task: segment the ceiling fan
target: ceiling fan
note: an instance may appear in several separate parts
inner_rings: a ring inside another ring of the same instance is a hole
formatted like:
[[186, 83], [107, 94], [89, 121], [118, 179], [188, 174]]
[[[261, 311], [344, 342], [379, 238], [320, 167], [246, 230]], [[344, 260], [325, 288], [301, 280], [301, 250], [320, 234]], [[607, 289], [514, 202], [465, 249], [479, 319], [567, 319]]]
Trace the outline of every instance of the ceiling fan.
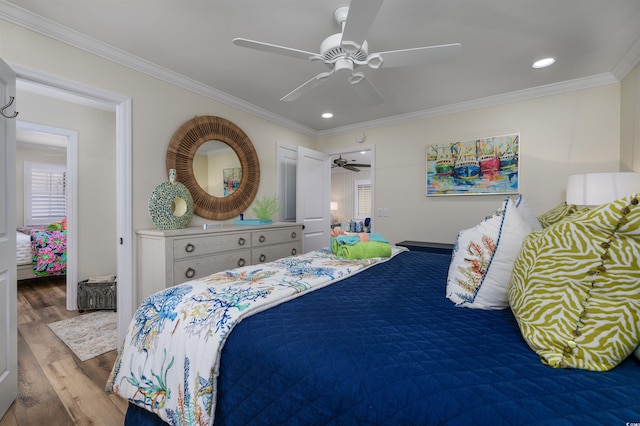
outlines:
[[340, 157], [333, 160], [332, 168], [338, 167], [346, 169], [352, 171], [357, 172], [361, 171], [357, 168], [359, 167], [361, 168], [366, 167], [370, 167], [370, 165], [368, 164], [363, 164], [349, 163], [349, 161], [345, 159], [342, 159], [341, 154]]
[[383, 52], [369, 53], [369, 47], [365, 38], [384, 0], [352, 0], [349, 7], [340, 7], [334, 11], [334, 17], [342, 31], [328, 37], [320, 44], [320, 54], [242, 38], [232, 39], [235, 45], [312, 61], [321, 61], [330, 71], [320, 73], [304, 83], [280, 99], [282, 101], [292, 101], [309, 92], [337, 73], [346, 75], [349, 82], [365, 103], [372, 106], [383, 102], [383, 97], [363, 72], [355, 70], [365, 65], [372, 69], [411, 66], [415, 65], [453, 61], [459, 54], [461, 47], [459, 43], [394, 50]]

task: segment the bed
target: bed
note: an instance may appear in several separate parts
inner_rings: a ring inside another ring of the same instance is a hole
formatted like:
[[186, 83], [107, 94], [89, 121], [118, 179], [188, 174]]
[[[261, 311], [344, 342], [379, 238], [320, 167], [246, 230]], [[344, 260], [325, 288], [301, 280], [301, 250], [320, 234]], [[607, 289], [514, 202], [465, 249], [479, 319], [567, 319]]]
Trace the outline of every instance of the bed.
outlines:
[[[144, 359], [140, 364], [132, 363], [133, 352], [121, 350], [106, 389], [130, 400], [125, 425], [200, 424], [240, 425], [251, 424], [484, 424], [490, 419], [491, 424], [622, 424], [640, 421], [640, 362], [631, 355], [609, 372], [549, 368], [527, 345], [510, 310], [486, 310], [458, 308], [443, 296], [452, 255], [395, 249], [392, 259], [369, 264], [303, 292], [282, 302], [260, 307], [226, 332], [218, 361], [211, 364], [211, 379], [205, 374], [192, 378], [197, 362], [181, 364], [180, 359], [185, 341], [176, 336], [189, 320], [171, 297], [196, 282], [185, 283], [148, 299], [142, 306], [155, 306], [156, 318], [137, 313], [131, 327], [137, 323], [144, 332], [130, 334], [124, 347], [132, 346], [130, 336], [147, 337], [165, 333], [176, 337], [167, 352], [149, 343], [141, 352]], [[301, 263], [285, 259], [260, 268], [246, 267], [223, 273], [207, 284], [215, 287], [232, 275], [257, 284], [272, 267], [300, 267]], [[175, 367], [185, 378], [177, 387], [171, 384], [170, 371]], [[167, 410], [169, 398], [182, 400], [183, 409]], [[319, 253], [327, 266], [341, 262], [328, 253]], [[202, 402], [212, 413], [192, 409]], [[136, 389], [127, 395], [126, 386], [131, 385]]]
[[66, 250], [67, 230], [48, 230], [41, 228], [23, 228], [18, 229], [16, 233], [17, 279], [20, 280], [49, 276], [65, 275], [67, 262], [66, 257]]

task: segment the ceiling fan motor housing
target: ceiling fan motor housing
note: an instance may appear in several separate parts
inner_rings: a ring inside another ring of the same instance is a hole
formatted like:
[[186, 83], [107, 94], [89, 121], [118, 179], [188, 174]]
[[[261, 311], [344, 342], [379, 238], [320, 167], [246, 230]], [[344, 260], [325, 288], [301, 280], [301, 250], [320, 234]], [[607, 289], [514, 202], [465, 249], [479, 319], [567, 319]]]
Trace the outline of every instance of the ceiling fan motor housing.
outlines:
[[368, 45], [367, 41], [364, 41], [359, 49], [352, 51], [346, 51], [342, 46], [342, 33], [337, 33], [328, 37], [321, 43], [320, 50], [320, 54], [324, 59], [324, 63], [331, 68], [336, 67], [336, 71], [340, 69], [345, 69], [344, 65], [339, 67], [337, 63], [341, 60], [347, 61], [351, 63], [350, 68], [352, 71], [354, 62], [359, 66], [358, 62], [366, 62], [368, 54]]

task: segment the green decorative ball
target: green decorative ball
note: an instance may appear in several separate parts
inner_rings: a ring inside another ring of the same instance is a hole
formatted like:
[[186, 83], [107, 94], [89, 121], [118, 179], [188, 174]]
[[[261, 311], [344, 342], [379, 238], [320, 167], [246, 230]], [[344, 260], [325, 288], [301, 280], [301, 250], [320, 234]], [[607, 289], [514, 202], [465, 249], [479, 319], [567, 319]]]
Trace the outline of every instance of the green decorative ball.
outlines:
[[160, 230], [178, 229], [187, 227], [193, 217], [194, 211], [194, 204], [193, 199], [188, 189], [182, 184], [175, 181], [175, 171], [172, 175], [171, 170], [170, 173], [170, 180], [162, 183], [153, 190], [149, 199], [148, 206], [150, 216], [155, 226]]

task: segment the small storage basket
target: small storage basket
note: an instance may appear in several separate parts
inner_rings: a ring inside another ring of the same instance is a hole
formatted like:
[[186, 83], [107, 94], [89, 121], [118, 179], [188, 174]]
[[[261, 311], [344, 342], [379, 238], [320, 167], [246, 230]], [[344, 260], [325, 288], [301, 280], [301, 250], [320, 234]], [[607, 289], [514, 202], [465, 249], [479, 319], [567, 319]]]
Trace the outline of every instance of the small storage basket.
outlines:
[[85, 310], [117, 310], [117, 282], [87, 282], [90, 280], [85, 280], [78, 283], [77, 302], [78, 311], [82, 312]]

